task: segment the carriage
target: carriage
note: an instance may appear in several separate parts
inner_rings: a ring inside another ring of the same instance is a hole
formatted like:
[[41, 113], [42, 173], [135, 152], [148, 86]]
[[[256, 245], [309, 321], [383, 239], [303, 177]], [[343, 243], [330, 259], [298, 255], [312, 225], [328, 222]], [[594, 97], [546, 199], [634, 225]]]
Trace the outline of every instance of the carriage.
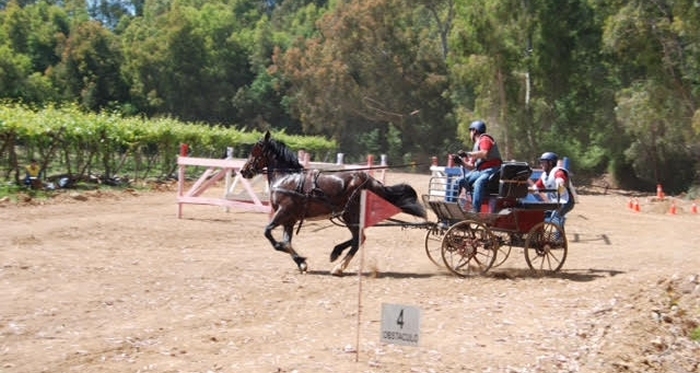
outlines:
[[[558, 209], [559, 205], [547, 203], [525, 203], [528, 192], [528, 180], [534, 171], [524, 162], [507, 162], [489, 179], [488, 196], [480, 213], [471, 213], [456, 191], [458, 175], [448, 173], [431, 179], [428, 195], [423, 196], [424, 205], [420, 203], [415, 189], [407, 184], [385, 185], [366, 172], [359, 170], [334, 173], [305, 170], [295, 154], [282, 141], [274, 140], [268, 131], [263, 138], [254, 145], [246, 162], [239, 172], [246, 179], [265, 172], [270, 189], [270, 201], [273, 213], [263, 233], [274, 249], [289, 254], [301, 272], [306, 272], [308, 268], [306, 261], [292, 246], [295, 225], [298, 233], [304, 220], [329, 219], [349, 229], [351, 238], [334, 246], [329, 261], [334, 262], [348, 249], [342, 260], [330, 272], [334, 275], [342, 275], [358, 249], [363, 236], [360, 230], [360, 192], [366, 190], [394, 205], [403, 213], [426, 219], [426, 205], [437, 215], [437, 221], [414, 224], [391, 219], [389, 225], [413, 226], [427, 229], [425, 245], [428, 256], [437, 266], [443, 264], [452, 272], [461, 276], [484, 273], [494, 266], [502, 264], [510, 254], [513, 246], [525, 247], [525, 260], [531, 269], [548, 272], [556, 272], [562, 267], [567, 255], [567, 242], [562, 225], [546, 217], [547, 213]], [[278, 227], [282, 227], [283, 233], [281, 241], [271, 233]]]
[[486, 273], [490, 269], [503, 264], [509, 256], [514, 246], [523, 248], [526, 262], [530, 269], [546, 273], [560, 271], [566, 259], [568, 246], [562, 220], [556, 218], [560, 204], [539, 202], [529, 194], [528, 181], [534, 172], [525, 162], [505, 162], [497, 172], [489, 178], [486, 197], [479, 213], [471, 212], [470, 196], [463, 197], [459, 195], [457, 180], [460, 176], [456, 168], [447, 169], [441, 174], [433, 176], [430, 181], [429, 194], [423, 196], [423, 201], [436, 215], [437, 221], [429, 224], [425, 238], [425, 249], [430, 260], [437, 265], [446, 267], [450, 272], [463, 277]]

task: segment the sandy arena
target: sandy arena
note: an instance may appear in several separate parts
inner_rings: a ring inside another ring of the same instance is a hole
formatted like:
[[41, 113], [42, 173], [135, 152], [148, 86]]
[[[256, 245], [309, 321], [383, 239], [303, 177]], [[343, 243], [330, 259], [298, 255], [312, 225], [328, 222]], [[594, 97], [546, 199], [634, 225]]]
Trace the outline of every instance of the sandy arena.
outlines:
[[[83, 198], [59, 198], [43, 203], [0, 204], [0, 373], [75, 372], [287, 372], [309, 373], [322, 372], [544, 372], [700, 372], [700, 342], [692, 342], [690, 333], [700, 327], [700, 215], [691, 213], [691, 202], [678, 200], [676, 216], [668, 214], [668, 203], [641, 198], [641, 213], [628, 208], [628, 196], [582, 194], [566, 225], [570, 252], [561, 274], [543, 277], [529, 273], [521, 249], [515, 247], [507, 262], [482, 277], [462, 279], [433, 264], [424, 253], [425, 230], [375, 226], [367, 230], [362, 290], [358, 298], [358, 255], [343, 278], [329, 276], [331, 247], [348, 238], [348, 231], [327, 221], [306, 223], [294, 240], [295, 248], [308, 258], [310, 272], [302, 276], [288, 255], [274, 251], [262, 234], [268, 218], [265, 213], [226, 211], [214, 206], [184, 206], [184, 219], [178, 219], [175, 191], [139, 193], [84, 192]], [[386, 344], [379, 341], [382, 303], [408, 305], [422, 310], [419, 347]], [[430, 176], [388, 173], [386, 183], [407, 182], [424, 194]]]

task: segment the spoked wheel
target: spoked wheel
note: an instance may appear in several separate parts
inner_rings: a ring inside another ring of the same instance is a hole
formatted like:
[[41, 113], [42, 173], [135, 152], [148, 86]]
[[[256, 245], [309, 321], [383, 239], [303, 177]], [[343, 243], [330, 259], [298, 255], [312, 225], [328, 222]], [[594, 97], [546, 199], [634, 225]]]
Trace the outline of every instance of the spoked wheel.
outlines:
[[475, 221], [462, 221], [451, 226], [446, 232], [442, 242], [442, 256], [445, 266], [453, 273], [459, 276], [464, 277], [485, 273], [494, 263], [498, 249], [498, 240], [493, 234], [489, 228], [483, 224]]
[[425, 239], [425, 245], [426, 253], [428, 257], [436, 266], [440, 267], [444, 267], [444, 264], [441, 258], [441, 254], [442, 244], [443, 238], [447, 229], [447, 224], [438, 223], [430, 226], [430, 227], [426, 234]]
[[512, 249], [511, 234], [507, 232], [495, 231], [491, 231], [499, 242], [498, 249], [494, 263], [492, 266], [494, 268], [499, 266], [503, 264], [508, 258], [510, 254]]
[[525, 258], [529, 267], [533, 270], [544, 272], [555, 272], [561, 269], [566, 259], [568, 250], [568, 243], [563, 229], [558, 225], [547, 222], [543, 222], [536, 225], [528, 232], [525, 244]]

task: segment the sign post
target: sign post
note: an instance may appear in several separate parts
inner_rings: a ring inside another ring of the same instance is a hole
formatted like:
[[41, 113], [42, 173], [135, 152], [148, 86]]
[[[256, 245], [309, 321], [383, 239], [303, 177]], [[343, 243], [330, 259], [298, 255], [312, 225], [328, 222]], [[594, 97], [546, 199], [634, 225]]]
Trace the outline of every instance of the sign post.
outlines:
[[[359, 347], [362, 305], [362, 273], [364, 266], [364, 248], [362, 244], [364, 241], [364, 229], [372, 226], [402, 211], [399, 208], [370, 191], [362, 190], [360, 197], [360, 212], [359, 227], [360, 233], [357, 238], [360, 249], [360, 262], [358, 270], [358, 294], [356, 346], [356, 363], [359, 359]], [[410, 321], [407, 325], [408, 331], [413, 332], [416, 318], [419, 313], [416, 308], [404, 307], [400, 312], [410, 316], [400, 316], [407, 317]], [[417, 344], [417, 334], [413, 337]]]
[[412, 346], [418, 346], [420, 338], [420, 309], [411, 306], [382, 303], [381, 331], [381, 341], [387, 343]]

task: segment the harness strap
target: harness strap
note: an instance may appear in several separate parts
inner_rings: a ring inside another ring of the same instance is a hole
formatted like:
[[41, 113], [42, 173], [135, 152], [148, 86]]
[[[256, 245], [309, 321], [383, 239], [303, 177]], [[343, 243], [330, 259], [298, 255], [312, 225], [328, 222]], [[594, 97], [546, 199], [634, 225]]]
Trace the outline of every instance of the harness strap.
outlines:
[[[310, 197], [319, 198], [325, 198], [325, 194], [322, 189], [318, 185], [318, 179], [322, 173], [320, 171], [316, 170], [313, 176], [313, 182], [311, 190], [307, 193], [304, 192], [304, 186], [306, 181], [306, 177], [302, 177], [302, 181], [297, 188], [297, 192], [305, 197], [303, 199], [305, 207], [307, 206]], [[304, 208], [304, 213], [299, 220], [299, 223], [296, 232], [297, 236], [298, 235], [305, 219], [308, 209]]]

